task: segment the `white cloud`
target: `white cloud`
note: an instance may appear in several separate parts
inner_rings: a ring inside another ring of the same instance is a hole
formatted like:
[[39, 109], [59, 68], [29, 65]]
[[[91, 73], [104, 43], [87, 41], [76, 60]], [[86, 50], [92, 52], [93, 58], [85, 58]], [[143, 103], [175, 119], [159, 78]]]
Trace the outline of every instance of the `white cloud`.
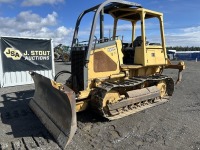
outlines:
[[[182, 29], [170, 30], [165, 30], [165, 34], [166, 44], [168, 46], [198, 46], [196, 47], [200, 46], [200, 26], [195, 26], [197, 27], [191, 27]], [[159, 28], [157, 23], [155, 28], [153, 25], [153, 24], [148, 23], [147, 28], [148, 35], [147, 33], [147, 40], [152, 43], [153, 42], [161, 42], [160, 33], [158, 32], [156, 32], [156, 27]], [[130, 24], [123, 24], [118, 26], [118, 31], [130, 31], [132, 29]], [[125, 40], [128, 39], [130, 40], [130, 37], [126, 37], [132, 35], [127, 33], [129, 32], [124, 32], [124, 36]], [[112, 29], [112, 26], [108, 25], [106, 26], [105, 24], [105, 29]], [[138, 27], [137, 29], [139, 29]], [[121, 33], [123, 32], [119, 32]]]
[[0, 28], [1, 28], [0, 32], [0, 36], [14, 36], [25, 37], [44, 38], [53, 38], [54, 43], [56, 44], [60, 43], [69, 45], [70, 43], [71, 45], [71, 40], [70, 40], [72, 36], [73, 30], [72, 28], [68, 29], [66, 27], [62, 26], [58, 26], [57, 21], [58, 14], [55, 12], [53, 12], [45, 17], [42, 17], [37, 14], [33, 13], [30, 11], [24, 11], [20, 13], [17, 16], [12, 18], [8, 17], [0, 17], [0, 23], [1, 21]]
[[196, 26], [198, 27], [189, 27], [181, 30], [183, 30], [183, 31], [188, 33], [199, 32], [200, 30], [200, 26]]
[[[190, 46], [188, 47], [195, 46], [200, 46], [200, 26], [196, 26], [198, 27], [193, 27], [181, 29], [171, 30], [165, 30], [166, 47], [167, 46]], [[131, 25], [127, 24], [123, 24], [118, 27], [119, 31], [118, 30], [120, 36], [124, 35], [124, 40], [128, 42], [130, 42], [131, 36], [132, 35], [128, 33], [131, 31]], [[148, 34], [147, 40], [152, 43], [156, 42], [154, 43], [160, 42], [161, 44], [161, 40], [159, 32], [158, 33], [155, 28], [148, 30], [147, 29], [148, 33], [152, 33], [153, 34]], [[78, 40], [87, 40], [84, 38], [89, 37], [90, 32], [89, 28], [88, 30], [83, 30], [79, 31], [80, 39]], [[108, 37], [109, 29], [111, 29], [111, 35], [112, 33], [112, 26], [108, 25], [105, 25], [105, 30], [104, 34]], [[95, 33], [96, 36], [100, 36], [98, 35], [99, 31], [99, 27], [97, 27], [97, 29]], [[123, 32], [124, 31], [126, 32]]]
[[0, 0], [0, 3], [9, 3], [15, 1], [13, 0]]
[[0, 17], [0, 23], [1, 21], [0, 27], [3, 28], [11, 29], [12, 30], [14, 28], [18, 30], [18, 31], [33, 30], [37, 30], [45, 26], [53, 26], [57, 24], [57, 13], [55, 12], [51, 13], [53, 14], [48, 14], [47, 16], [43, 18], [41, 17], [37, 14], [35, 14], [30, 11], [25, 11], [20, 13], [14, 18], [8, 18], [10, 17], [3, 18], [5, 17]]
[[69, 30], [63, 26], [62, 26], [58, 28], [57, 27], [56, 31], [59, 37], [60, 36], [65, 36], [69, 34], [70, 32], [70, 30]]
[[41, 23], [43, 25], [55, 25], [57, 22], [56, 23], [57, 19], [56, 21], [57, 13], [55, 12], [51, 13], [53, 14], [48, 14], [46, 18], [42, 18]]
[[200, 46], [200, 26], [195, 26], [197, 27], [192, 27], [181, 29], [179, 30], [182, 32], [178, 33], [170, 33], [166, 34], [166, 37], [167, 45], [172, 46]]
[[[0, 17], [0, 23], [1, 21], [0, 28], [0, 36], [12, 36], [42, 38], [53, 38], [55, 44], [59, 44], [60, 43], [68, 45], [72, 44], [71, 43], [72, 38], [73, 34], [73, 28], [67, 28], [61, 25], [60, 27], [58, 24], [58, 14], [55, 12], [48, 14], [44, 17], [42, 17], [39, 15], [30, 11], [24, 11], [19, 13], [16, 17]], [[167, 46], [200, 46], [200, 26], [195, 26], [197, 27], [192, 27], [188, 28], [172, 30], [167, 30], [165, 31], [166, 41]], [[80, 30], [80, 41], [82, 40], [86, 40], [86, 36], [88, 39], [90, 32], [89, 28], [85, 30]], [[125, 34], [127, 33], [129, 36], [128, 32], [131, 31], [131, 25], [129, 24], [121, 24], [118, 28], [119, 30], [126, 31]], [[158, 36], [151, 34], [151, 35], [147, 37], [147, 38], [149, 42], [153, 42], [158, 41]], [[110, 29], [112, 35], [112, 26], [110, 25], [105, 25], [105, 36], [109, 36], [109, 31]], [[150, 30], [151, 33], [155, 30]], [[96, 33], [94, 34], [98, 36]], [[99, 29], [99, 27], [96, 28]]]
[[63, 0], [25, 0], [22, 2], [22, 6], [39, 6], [45, 4], [49, 4], [54, 5], [52, 4], [62, 3], [65, 1]]

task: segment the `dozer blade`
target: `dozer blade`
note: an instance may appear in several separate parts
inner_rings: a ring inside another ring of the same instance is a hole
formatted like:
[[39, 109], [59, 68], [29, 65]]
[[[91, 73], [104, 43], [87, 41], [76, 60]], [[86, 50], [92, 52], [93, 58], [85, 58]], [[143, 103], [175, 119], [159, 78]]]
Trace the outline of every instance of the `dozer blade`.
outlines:
[[51, 80], [41, 75], [34, 72], [30, 73], [34, 81], [35, 85], [35, 91], [33, 99], [30, 101], [29, 105], [34, 112], [38, 117], [44, 125], [53, 136], [57, 142], [60, 147], [64, 149], [69, 142], [70, 142], [76, 131], [77, 127], [76, 112], [75, 108], [76, 104], [75, 95], [73, 91], [68, 87], [62, 85], [61, 89], [57, 88], [56, 87], [53, 83], [56, 83]]

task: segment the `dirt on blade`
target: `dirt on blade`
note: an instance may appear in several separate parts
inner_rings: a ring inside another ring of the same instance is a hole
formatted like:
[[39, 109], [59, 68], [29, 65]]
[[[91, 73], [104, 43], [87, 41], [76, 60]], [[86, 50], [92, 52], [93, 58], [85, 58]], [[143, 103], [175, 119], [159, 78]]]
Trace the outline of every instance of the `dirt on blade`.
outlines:
[[[167, 149], [193, 149], [195, 150], [200, 149], [200, 127], [200, 91], [200, 69], [199, 71], [200, 62], [186, 62], [187, 69], [184, 70], [182, 83], [177, 85], [175, 88], [174, 94], [169, 102], [123, 118], [118, 120], [110, 121], [95, 115], [93, 112], [87, 111], [77, 114], [78, 124], [78, 129], [70, 144], [68, 145], [67, 150], [76, 149], [88, 150], [99, 149], [120, 149], [135, 150], [140, 149], [144, 150]], [[34, 93], [34, 85], [26, 85], [24, 86], [20, 86], [4, 88], [0, 89], [1, 96], [0, 97], [0, 149], [50, 149], [60, 149], [50, 134], [31, 110], [28, 105], [28, 104]], [[56, 72], [63, 70], [70, 70], [70, 64], [64, 64], [61, 62], [56, 62]], [[176, 80], [178, 73], [172, 70], [168, 70], [164, 73], [172, 77]], [[59, 77], [58, 81], [63, 82], [69, 75], [63, 75]]]

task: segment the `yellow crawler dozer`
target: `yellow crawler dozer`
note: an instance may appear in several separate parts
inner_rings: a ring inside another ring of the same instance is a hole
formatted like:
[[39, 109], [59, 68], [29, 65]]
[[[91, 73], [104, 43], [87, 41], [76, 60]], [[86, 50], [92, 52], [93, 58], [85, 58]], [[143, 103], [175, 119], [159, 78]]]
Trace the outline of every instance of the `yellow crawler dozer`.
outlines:
[[[171, 64], [167, 57], [164, 33], [163, 14], [143, 8], [142, 6], [136, 3], [120, 0], [110, 0], [86, 10], [78, 17], [71, 46], [71, 73], [71, 77], [67, 80], [65, 84], [58, 83], [34, 72], [30, 72], [35, 84], [35, 92], [34, 97], [30, 102], [30, 107], [35, 113], [53, 136], [60, 146], [63, 148], [70, 142], [77, 128], [76, 113], [88, 109], [92, 109], [98, 114], [110, 120], [117, 119], [163, 103], [168, 101], [174, 90], [174, 82], [172, 78], [162, 74], [163, 70], [167, 68], [179, 69], [178, 82], [181, 78], [181, 71], [185, 69], [184, 62], [180, 62], [176, 65]], [[158, 19], [159, 25], [159, 30], [161, 39], [161, 43], [147, 43], [146, 38], [145, 21], [152, 18]], [[79, 28], [82, 18], [89, 13], [94, 13], [89, 39], [87, 39], [87, 44], [81, 44], [78, 42]], [[130, 22], [132, 26], [130, 43], [126, 43], [116, 35], [118, 30], [118, 21], [122, 20]], [[104, 16], [110, 15], [114, 19], [113, 28], [113, 34], [108, 38], [104, 38]], [[99, 39], [95, 38], [96, 30], [100, 28], [99, 35]], [[139, 28], [140, 34], [137, 38], [135, 37], [137, 28]], [[60, 72], [55, 78], [59, 77]], [[135, 26], [139, 23], [139, 27]], [[100, 23], [99, 27], [96, 23]]]

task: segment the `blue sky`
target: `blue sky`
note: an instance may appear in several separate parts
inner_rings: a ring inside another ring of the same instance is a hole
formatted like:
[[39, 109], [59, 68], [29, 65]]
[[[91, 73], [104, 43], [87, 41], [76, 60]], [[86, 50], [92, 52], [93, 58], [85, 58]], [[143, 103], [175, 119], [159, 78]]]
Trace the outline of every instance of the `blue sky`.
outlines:
[[[0, 36], [16, 36], [42, 38], [53, 38], [55, 44], [62, 43], [68, 45], [70, 45], [76, 20], [79, 14], [84, 10], [88, 8], [98, 4], [104, 1], [104, 0], [47, 0], [0, 0]], [[141, 4], [145, 8], [161, 12], [163, 12], [164, 16], [165, 30], [166, 40], [167, 46], [200, 46], [200, 0], [195, 0], [191, 1], [185, 0], [137, 0], [136, 2]], [[84, 22], [82, 35], [89, 35], [89, 28], [86, 23], [90, 24], [91, 20], [86, 18]], [[156, 29], [152, 26], [148, 27], [149, 32], [155, 32], [152, 30]], [[108, 31], [111, 24], [111, 22], [107, 22], [107, 29]], [[121, 26], [127, 29], [128, 27], [125, 23]], [[156, 39], [154, 35], [152, 38]]]

